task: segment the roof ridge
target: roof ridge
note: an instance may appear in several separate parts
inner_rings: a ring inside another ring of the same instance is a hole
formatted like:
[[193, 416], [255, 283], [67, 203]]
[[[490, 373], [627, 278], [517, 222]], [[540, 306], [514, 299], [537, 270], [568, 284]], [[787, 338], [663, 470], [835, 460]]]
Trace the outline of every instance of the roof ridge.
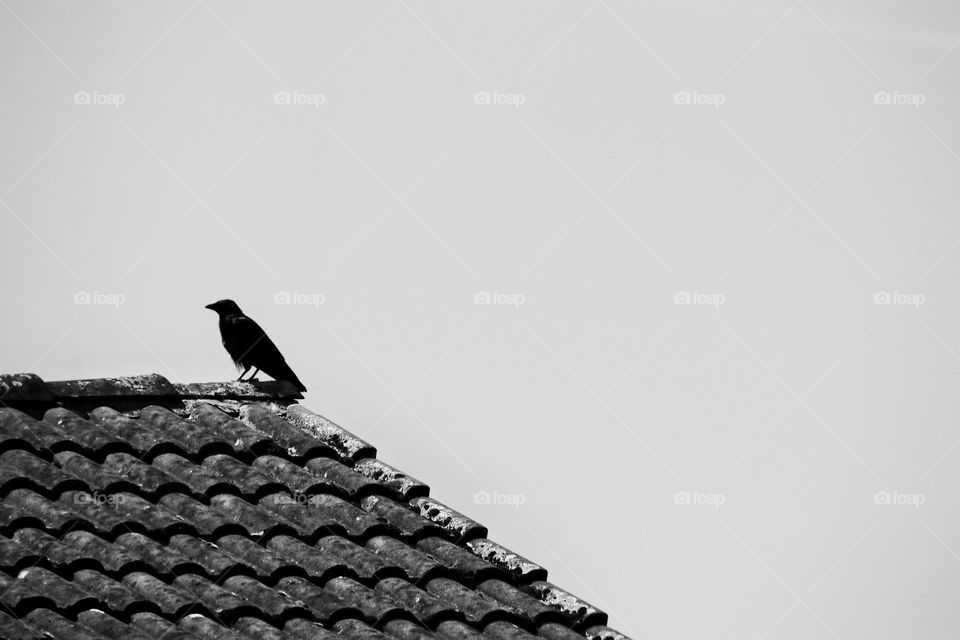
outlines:
[[237, 403], [250, 402], [272, 402], [286, 406], [304, 397], [295, 386], [285, 381], [244, 381], [173, 383], [158, 373], [139, 375], [54, 381], [45, 381], [35, 373], [17, 373], [13, 374], [0, 374], [0, 404], [22, 410], [36, 417], [48, 409], [59, 406], [75, 410], [85, 411], [107, 401], [115, 402], [120, 410], [132, 410], [149, 405], [182, 406], [185, 401], [208, 400]]

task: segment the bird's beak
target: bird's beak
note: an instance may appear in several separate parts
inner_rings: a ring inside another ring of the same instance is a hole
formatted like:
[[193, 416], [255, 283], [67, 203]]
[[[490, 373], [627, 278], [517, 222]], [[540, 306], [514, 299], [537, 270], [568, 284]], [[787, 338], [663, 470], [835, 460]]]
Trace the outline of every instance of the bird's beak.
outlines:
[[215, 310], [214, 305], [214, 303], [213, 303], [206, 305], [204, 308], [212, 310]]

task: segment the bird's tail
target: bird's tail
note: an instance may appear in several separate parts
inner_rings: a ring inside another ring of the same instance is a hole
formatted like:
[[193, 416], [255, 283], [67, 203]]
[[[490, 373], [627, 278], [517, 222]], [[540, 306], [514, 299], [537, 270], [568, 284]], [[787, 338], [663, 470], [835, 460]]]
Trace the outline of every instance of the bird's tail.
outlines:
[[278, 371], [276, 376], [271, 376], [276, 379], [289, 382], [296, 386], [299, 391], [306, 392], [307, 390], [305, 386], [298, 378], [289, 366], [284, 362], [280, 371]]

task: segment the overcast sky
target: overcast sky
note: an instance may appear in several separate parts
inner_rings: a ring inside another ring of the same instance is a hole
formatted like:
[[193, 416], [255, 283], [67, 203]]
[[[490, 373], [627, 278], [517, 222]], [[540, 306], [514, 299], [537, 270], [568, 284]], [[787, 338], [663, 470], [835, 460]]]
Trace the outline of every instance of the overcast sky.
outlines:
[[426, 481], [436, 497], [490, 526], [491, 538], [548, 567], [552, 581], [611, 613], [611, 625], [636, 638], [953, 638], [960, 625], [960, 535], [957, 410], [960, 399], [960, 215], [960, 12], [952, 2], [596, 2], [365, 3], [93, 2], [0, 1], [0, 266], [2, 270], [2, 372], [34, 372], [48, 380], [159, 373], [178, 383], [235, 378], [207, 303], [229, 296], [266, 329], [310, 390], [304, 404], [376, 444], [382, 459]]

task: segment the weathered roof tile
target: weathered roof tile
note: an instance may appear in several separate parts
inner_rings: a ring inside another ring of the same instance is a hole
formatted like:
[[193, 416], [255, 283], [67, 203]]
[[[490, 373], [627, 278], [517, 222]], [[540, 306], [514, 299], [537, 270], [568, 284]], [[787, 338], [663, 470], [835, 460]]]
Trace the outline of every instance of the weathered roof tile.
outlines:
[[313, 412], [300, 405], [291, 405], [287, 410], [287, 418], [291, 423], [325, 444], [342, 457], [357, 460], [376, 456], [376, 450], [373, 446], [320, 415]]
[[431, 498], [423, 497], [413, 499], [409, 502], [420, 514], [436, 523], [458, 540], [464, 542], [476, 538], [487, 538], [487, 528], [447, 506]]
[[448, 534], [444, 528], [423, 516], [406, 505], [401, 504], [389, 498], [381, 496], [370, 496], [360, 501], [362, 508], [388, 523], [398, 531], [413, 541], [427, 537]]
[[574, 627], [580, 630], [597, 625], [605, 625], [607, 621], [607, 615], [592, 605], [586, 602], [546, 581], [537, 581], [529, 585], [527, 589], [543, 602], [557, 608], [573, 623]]
[[476, 555], [490, 563], [506, 570], [515, 578], [523, 583], [547, 579], [547, 570], [498, 544], [485, 538], [467, 541], [466, 546]]
[[388, 562], [397, 566], [405, 572], [408, 579], [417, 583], [425, 582], [435, 577], [449, 576], [449, 571], [432, 557], [407, 544], [389, 536], [377, 536], [367, 541], [366, 548], [382, 557]]
[[398, 470], [376, 458], [366, 458], [355, 461], [355, 468], [358, 472], [395, 491], [407, 500], [418, 497], [424, 497], [429, 495], [429, 487], [415, 478]]

